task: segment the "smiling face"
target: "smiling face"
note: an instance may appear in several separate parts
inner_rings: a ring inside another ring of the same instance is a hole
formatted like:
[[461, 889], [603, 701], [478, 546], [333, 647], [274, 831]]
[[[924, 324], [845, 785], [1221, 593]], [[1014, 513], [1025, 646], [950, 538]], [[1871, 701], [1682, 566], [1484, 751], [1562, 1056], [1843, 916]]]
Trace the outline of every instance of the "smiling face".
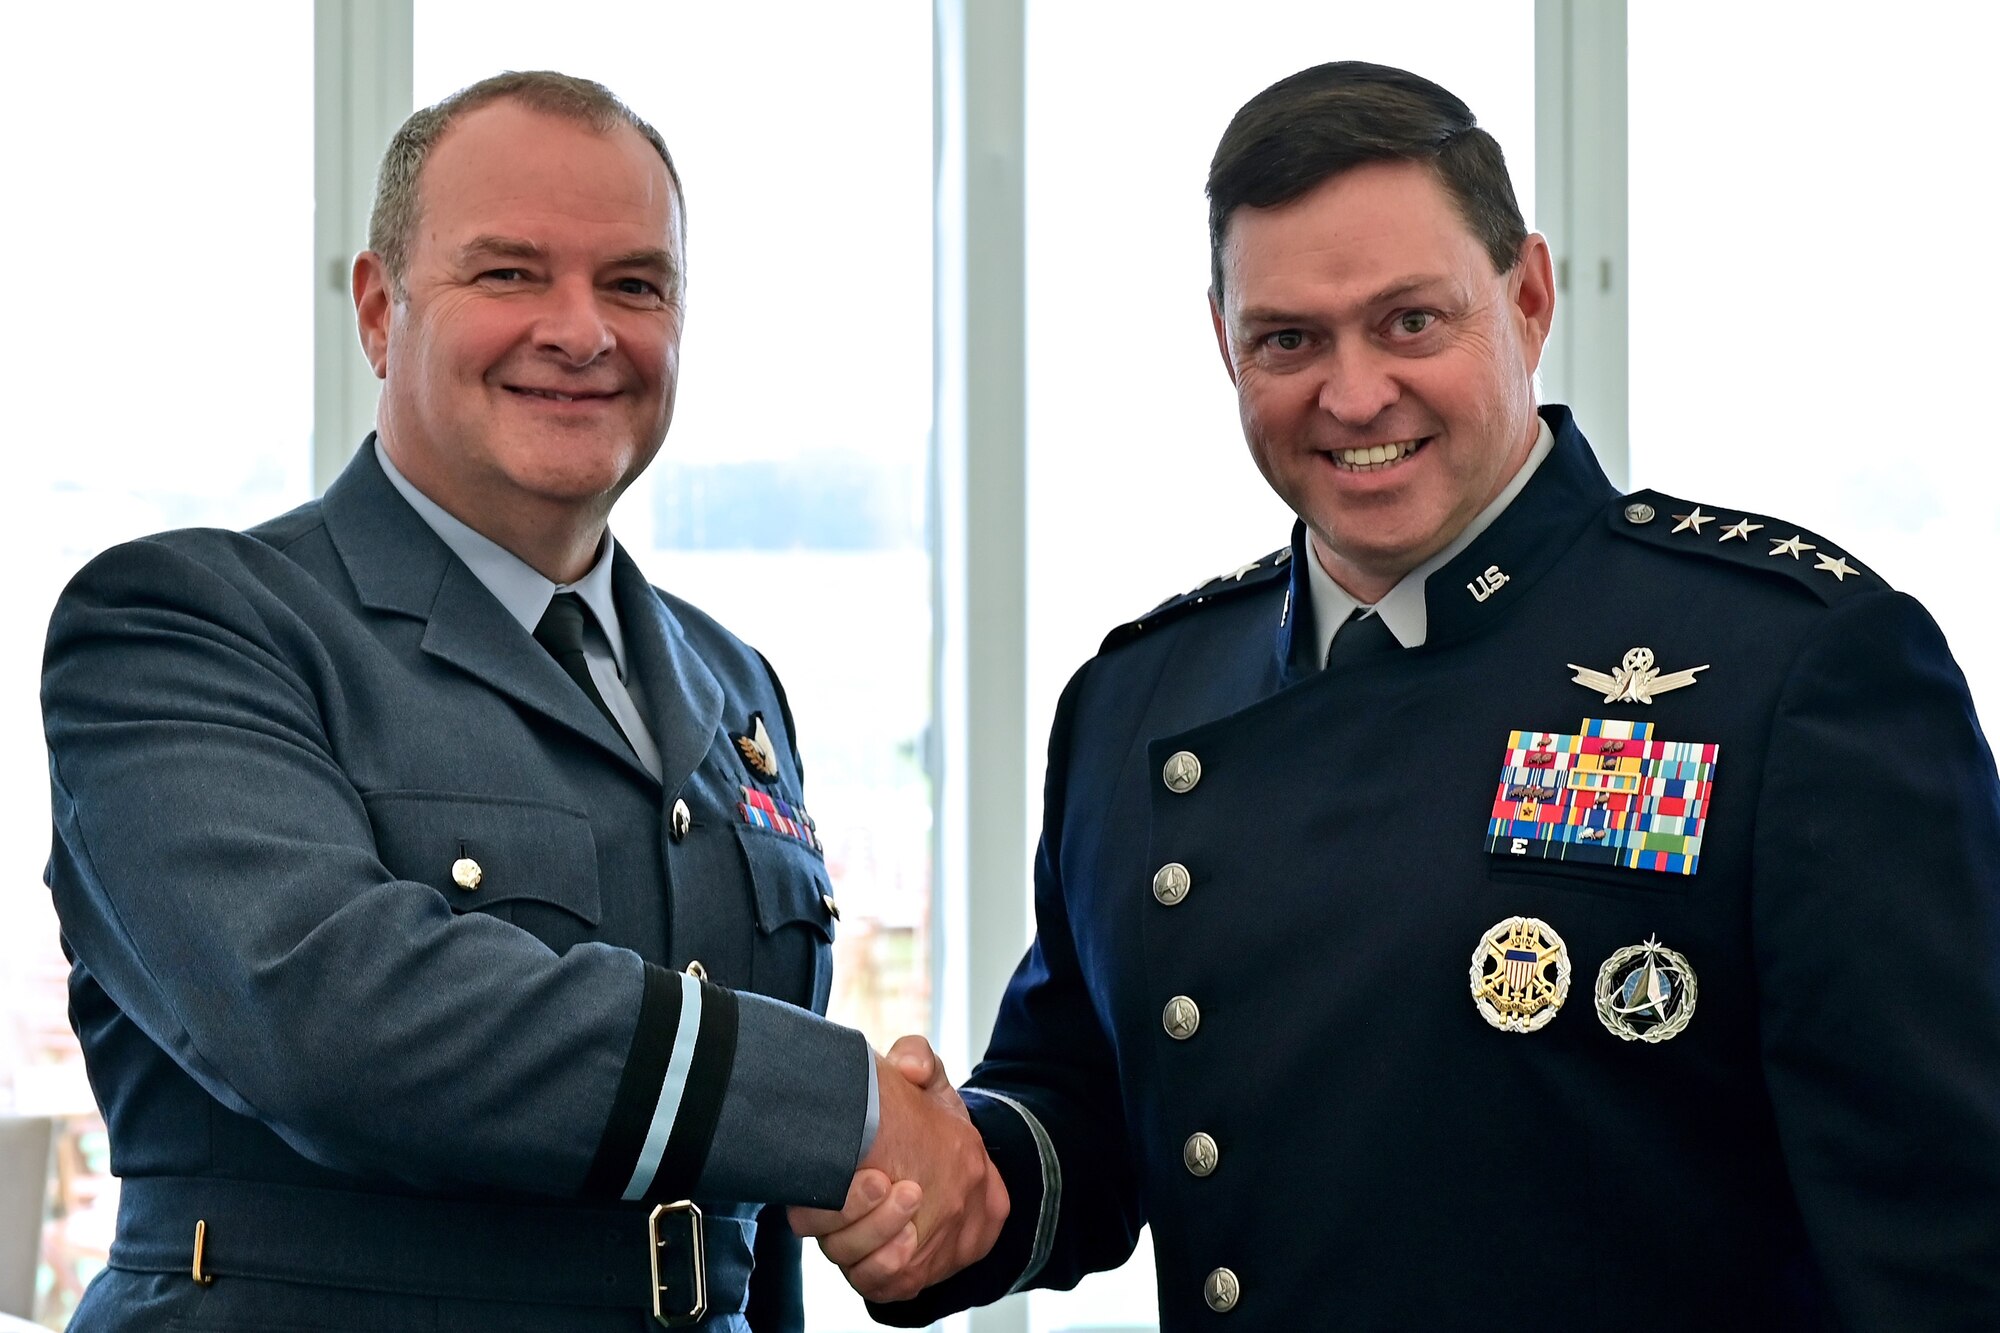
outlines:
[[1237, 392], [1246, 441], [1265, 479], [1307, 524], [1320, 562], [1341, 586], [1367, 604], [1380, 599], [1402, 576], [1450, 543], [1505, 486], [1526, 459], [1538, 434], [1532, 382], [1553, 313], [1553, 284], [1546, 242], [1531, 234], [1512, 269], [1500, 274], [1430, 167], [1401, 161], [1371, 163], [1340, 173], [1293, 201], [1270, 208], [1239, 207], [1230, 217], [1222, 257], [1221, 306], [1211, 303], [1218, 341]]
[[470, 112], [444, 132], [421, 171], [419, 213], [401, 293], [373, 251], [358, 259], [353, 283], [364, 348], [384, 385], [378, 415], [380, 441], [405, 477], [441, 506], [559, 582], [587, 570], [613, 502], [655, 456], [672, 416], [682, 318], [680, 209], [662, 159], [638, 132], [622, 124], [607, 132], [502, 100]]

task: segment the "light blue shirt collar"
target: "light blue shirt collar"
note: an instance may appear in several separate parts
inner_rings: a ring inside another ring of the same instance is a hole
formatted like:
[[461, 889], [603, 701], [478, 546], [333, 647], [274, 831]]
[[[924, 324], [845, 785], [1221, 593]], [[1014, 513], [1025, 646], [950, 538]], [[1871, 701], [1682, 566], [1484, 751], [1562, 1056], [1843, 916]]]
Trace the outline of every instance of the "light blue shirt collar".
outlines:
[[[1420, 647], [1427, 641], [1428, 627], [1425, 587], [1427, 577], [1466, 549], [1516, 498], [1554, 447], [1553, 433], [1545, 421], [1541, 421], [1537, 440], [1526, 460], [1506, 486], [1451, 543], [1403, 577], [1373, 608], [1402, 648]], [[1324, 661], [1337, 630], [1361, 603], [1337, 584], [1323, 568], [1308, 535], [1308, 578], [1318, 644], [1318, 661]]]
[[607, 529], [598, 560], [580, 580], [568, 585], [555, 584], [505, 548], [453, 516], [402, 475], [378, 440], [375, 445], [376, 458], [387, 478], [424, 521], [525, 630], [532, 634], [557, 592], [575, 591], [592, 611], [605, 636], [621, 680], [626, 676], [625, 646], [613, 596], [612, 571], [615, 541]]

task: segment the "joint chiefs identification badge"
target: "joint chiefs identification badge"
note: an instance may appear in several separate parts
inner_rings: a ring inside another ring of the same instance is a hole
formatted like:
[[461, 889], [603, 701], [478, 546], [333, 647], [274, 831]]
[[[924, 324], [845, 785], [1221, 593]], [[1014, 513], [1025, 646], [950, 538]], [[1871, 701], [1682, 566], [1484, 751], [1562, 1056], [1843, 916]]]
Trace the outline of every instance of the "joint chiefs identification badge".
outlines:
[[1489, 814], [1486, 847], [1493, 854], [1689, 875], [1696, 872], [1720, 749], [1713, 743], [1655, 741], [1651, 722], [1586, 719], [1577, 735], [1515, 730], [1510, 734], [1499, 783]]
[[1654, 936], [1641, 945], [1624, 947], [1613, 953], [1600, 968], [1595, 985], [1596, 1012], [1604, 1027], [1622, 1040], [1655, 1043], [1671, 1039], [1687, 1027], [1696, 1008], [1697, 988], [1695, 973], [1684, 956], [1661, 945]]
[[1471, 957], [1470, 979], [1472, 999], [1485, 1021], [1502, 1032], [1535, 1032], [1552, 1021], [1570, 991], [1571, 967], [1566, 945], [1553, 929], [1538, 919], [1515, 916], [1502, 921], [1485, 934]]

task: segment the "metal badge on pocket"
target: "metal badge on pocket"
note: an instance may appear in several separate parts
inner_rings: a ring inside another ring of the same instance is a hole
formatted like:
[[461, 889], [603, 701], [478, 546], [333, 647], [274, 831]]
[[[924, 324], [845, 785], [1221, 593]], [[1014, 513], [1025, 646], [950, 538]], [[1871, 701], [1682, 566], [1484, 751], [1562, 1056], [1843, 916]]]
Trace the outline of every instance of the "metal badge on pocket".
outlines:
[[1499, 784], [1489, 816], [1487, 850], [1498, 855], [1691, 875], [1696, 873], [1720, 746], [1712, 743], [1655, 741], [1651, 722], [1586, 719], [1577, 735], [1520, 730], [1510, 733]]

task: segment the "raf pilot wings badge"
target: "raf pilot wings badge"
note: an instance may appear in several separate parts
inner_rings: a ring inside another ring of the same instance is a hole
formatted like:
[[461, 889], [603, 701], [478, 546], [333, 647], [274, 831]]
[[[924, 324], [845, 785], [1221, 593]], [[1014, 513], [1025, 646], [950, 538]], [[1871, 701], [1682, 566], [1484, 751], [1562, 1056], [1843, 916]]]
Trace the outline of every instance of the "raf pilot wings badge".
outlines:
[[1611, 675], [1573, 663], [1566, 664], [1575, 672], [1573, 682], [1603, 693], [1603, 702], [1626, 702], [1651, 705], [1654, 696], [1693, 684], [1698, 672], [1709, 669], [1708, 664], [1664, 674], [1655, 668], [1655, 656], [1648, 647], [1635, 647], [1625, 653], [1620, 667]]

